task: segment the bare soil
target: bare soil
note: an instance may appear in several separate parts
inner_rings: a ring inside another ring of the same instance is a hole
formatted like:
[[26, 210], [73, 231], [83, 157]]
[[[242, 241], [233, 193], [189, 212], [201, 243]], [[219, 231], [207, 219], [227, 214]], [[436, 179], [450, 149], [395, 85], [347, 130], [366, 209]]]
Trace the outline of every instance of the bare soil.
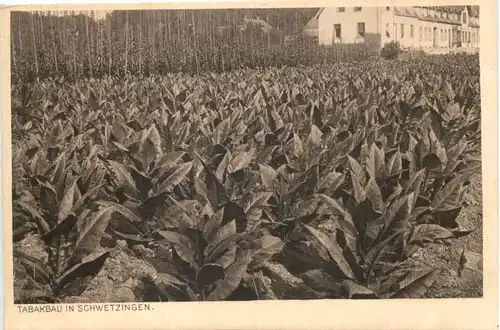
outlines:
[[[426, 298], [479, 298], [483, 296], [482, 254], [483, 254], [483, 225], [482, 216], [483, 212], [482, 203], [482, 176], [478, 175], [472, 178], [466, 201], [468, 205], [463, 208], [457, 220], [461, 228], [466, 229], [475, 229], [471, 234], [451, 241], [449, 245], [440, 245], [442, 244], [428, 245], [420, 250], [412, 257], [414, 264], [424, 264], [428, 266], [438, 268], [441, 272], [434, 283], [427, 292]], [[480, 258], [479, 263], [466, 267], [464, 271], [460, 272], [462, 252], [468, 255], [476, 256]]]

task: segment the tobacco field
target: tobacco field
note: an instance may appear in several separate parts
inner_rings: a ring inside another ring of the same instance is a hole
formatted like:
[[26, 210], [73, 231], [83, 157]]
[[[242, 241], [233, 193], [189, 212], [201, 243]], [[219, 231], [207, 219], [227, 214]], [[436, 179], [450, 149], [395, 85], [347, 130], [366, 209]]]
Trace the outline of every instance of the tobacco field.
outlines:
[[117, 78], [83, 78], [72, 82], [54, 78], [12, 85], [12, 172], [15, 303], [256, 300], [271, 299], [385, 299], [426, 297], [428, 290], [444, 276], [438, 265], [415, 262], [415, 256], [432, 249], [458, 257], [463, 269], [465, 256], [455, 245], [473, 237], [480, 246], [482, 239], [481, 218], [477, 224], [458, 221], [470, 207], [471, 186], [481, 180], [481, 146], [479, 60], [478, 55], [452, 54], [393, 61], [370, 59], [309, 67], [292, 67], [241, 70], [214, 74], [172, 74]]

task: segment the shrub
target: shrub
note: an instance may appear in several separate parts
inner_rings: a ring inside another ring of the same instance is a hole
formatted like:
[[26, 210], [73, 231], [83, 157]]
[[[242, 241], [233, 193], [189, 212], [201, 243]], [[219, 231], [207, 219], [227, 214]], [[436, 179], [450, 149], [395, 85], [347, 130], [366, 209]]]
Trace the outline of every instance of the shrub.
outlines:
[[407, 51], [401, 51], [398, 57], [399, 59], [408, 60], [420, 58], [421, 58], [427, 55], [426, 54], [425, 51], [421, 48], [412, 48]]
[[388, 43], [385, 43], [380, 53], [381, 56], [386, 59], [393, 59], [397, 58], [401, 51], [400, 44], [396, 41], [392, 41]]

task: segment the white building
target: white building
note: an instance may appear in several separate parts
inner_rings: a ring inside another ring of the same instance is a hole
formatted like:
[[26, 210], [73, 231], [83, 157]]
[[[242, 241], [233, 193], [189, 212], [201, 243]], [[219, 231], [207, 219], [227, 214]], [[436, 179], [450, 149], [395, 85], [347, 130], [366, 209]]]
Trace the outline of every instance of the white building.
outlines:
[[321, 8], [318, 12], [306, 25], [304, 32], [317, 40], [319, 44], [326, 45], [334, 43], [355, 43], [364, 42], [367, 35], [379, 36], [381, 48], [386, 42], [397, 41], [404, 48], [416, 47], [429, 48], [479, 48], [479, 6], [455, 6], [425, 7], [415, 6], [413, 7], [339, 7]]

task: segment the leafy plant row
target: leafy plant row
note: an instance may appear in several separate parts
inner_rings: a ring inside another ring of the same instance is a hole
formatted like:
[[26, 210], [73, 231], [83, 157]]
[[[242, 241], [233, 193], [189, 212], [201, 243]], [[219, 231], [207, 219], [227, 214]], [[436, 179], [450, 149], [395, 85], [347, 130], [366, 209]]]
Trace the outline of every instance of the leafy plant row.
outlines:
[[239, 300], [244, 294], [251, 297], [272, 296], [274, 288], [261, 285], [263, 276], [273, 279], [272, 264], [279, 264], [304, 283], [309, 298], [383, 298], [422, 297], [439, 272], [435, 269], [408, 268], [406, 261], [421, 245], [444, 242], [469, 234], [474, 228], [461, 228], [456, 220], [463, 207], [471, 177], [480, 171], [480, 102], [478, 56], [447, 55], [391, 64], [374, 61], [343, 63], [332, 67], [247, 70], [191, 77], [178, 75], [154, 76], [142, 80], [91, 79], [71, 83], [54, 79], [31, 85], [13, 86], [13, 179], [14, 241], [33, 231], [42, 237], [49, 260], [36, 260], [17, 251], [15, 260], [25, 269], [26, 283], [15, 298], [20, 302], [58, 301], [72, 295], [80, 295], [105, 263], [110, 251], [98, 255], [94, 253], [104, 233], [129, 244], [170, 251], [165, 262], [171, 265], [168, 272], [157, 265], [156, 293], [160, 301], [213, 300]]

